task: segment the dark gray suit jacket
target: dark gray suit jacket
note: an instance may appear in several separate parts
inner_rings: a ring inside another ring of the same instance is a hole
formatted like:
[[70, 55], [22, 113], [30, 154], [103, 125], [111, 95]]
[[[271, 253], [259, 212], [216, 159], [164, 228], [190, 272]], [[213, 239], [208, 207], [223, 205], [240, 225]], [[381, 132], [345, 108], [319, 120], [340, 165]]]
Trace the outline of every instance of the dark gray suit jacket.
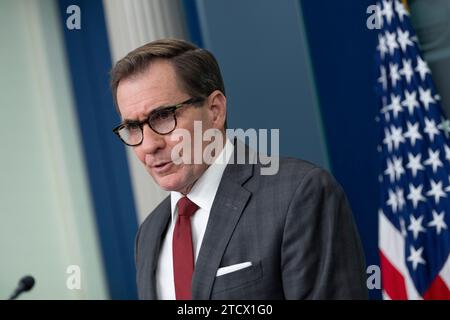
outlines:
[[[261, 164], [228, 164], [225, 170], [212, 206], [209, 219], [193, 275], [192, 290], [192, 299], [367, 299], [366, 276], [363, 252], [360, 241], [345, 194], [340, 186], [331, 175], [311, 163], [291, 158], [280, 158], [278, 175], [260, 175]], [[171, 208], [169, 195], [147, 218], [140, 227], [136, 239], [136, 260], [138, 293], [140, 299], [156, 299], [156, 269], [161, 245], [170, 220]], [[217, 268], [252, 261], [251, 267], [216, 277]]]

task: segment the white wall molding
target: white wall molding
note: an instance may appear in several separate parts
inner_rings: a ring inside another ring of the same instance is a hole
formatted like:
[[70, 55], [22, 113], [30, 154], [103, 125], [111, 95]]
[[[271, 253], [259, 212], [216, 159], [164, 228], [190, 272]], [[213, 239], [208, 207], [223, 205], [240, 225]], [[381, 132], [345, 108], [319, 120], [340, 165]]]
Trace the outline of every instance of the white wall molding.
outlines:
[[[162, 38], [176, 38], [185, 39], [186, 35], [184, 17], [180, 0], [103, 0], [105, 11], [106, 21], [111, 52], [113, 63], [123, 57], [132, 50], [146, 43]], [[149, 213], [166, 197], [168, 193], [164, 191], [155, 183], [134, 154], [131, 148], [127, 148], [127, 155], [138, 219], [141, 223]]]

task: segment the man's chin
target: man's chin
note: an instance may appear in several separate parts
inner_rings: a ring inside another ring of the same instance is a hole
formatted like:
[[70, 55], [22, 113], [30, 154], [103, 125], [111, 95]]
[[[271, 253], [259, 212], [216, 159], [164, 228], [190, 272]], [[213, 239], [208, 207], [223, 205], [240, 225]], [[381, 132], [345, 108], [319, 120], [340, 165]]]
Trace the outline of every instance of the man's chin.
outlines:
[[160, 188], [166, 191], [177, 191], [182, 189], [183, 185], [172, 175], [168, 175], [163, 177], [159, 177], [155, 179], [156, 183], [158, 184]]

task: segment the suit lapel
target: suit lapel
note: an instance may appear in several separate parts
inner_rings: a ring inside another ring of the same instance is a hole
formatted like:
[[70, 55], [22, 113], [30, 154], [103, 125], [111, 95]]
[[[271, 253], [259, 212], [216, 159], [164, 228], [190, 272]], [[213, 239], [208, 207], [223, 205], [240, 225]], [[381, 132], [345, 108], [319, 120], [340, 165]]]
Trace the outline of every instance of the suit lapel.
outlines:
[[[234, 154], [235, 160], [234, 164], [228, 164], [225, 170], [211, 209], [210, 215], [200, 251], [197, 259], [193, 277], [192, 292], [193, 299], [209, 299], [210, 297], [217, 270], [219, 266], [227, 245], [251, 195], [252, 194], [241, 185], [253, 175], [253, 165], [249, 164], [235, 164], [244, 162], [238, 162]], [[247, 156], [249, 149], [245, 148]]]
[[168, 227], [169, 225], [171, 215], [170, 196], [162, 202], [157, 211], [153, 213], [157, 219], [154, 230], [155, 230], [152, 241], [148, 242], [155, 244], [151, 247], [151, 251], [149, 254], [152, 258], [151, 272], [149, 280], [149, 295], [148, 299], [155, 300], [157, 299], [156, 286], [156, 271], [160, 254], [161, 245]]

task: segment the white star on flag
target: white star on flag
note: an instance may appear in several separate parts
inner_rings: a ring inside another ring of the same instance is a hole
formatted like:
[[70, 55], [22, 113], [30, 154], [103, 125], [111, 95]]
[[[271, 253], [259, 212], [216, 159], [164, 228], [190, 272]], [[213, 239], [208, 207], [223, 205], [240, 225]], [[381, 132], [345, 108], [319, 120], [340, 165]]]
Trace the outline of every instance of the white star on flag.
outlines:
[[431, 94], [431, 90], [429, 89], [425, 90], [421, 87], [419, 87], [419, 98], [427, 110], [428, 110], [429, 106], [431, 103], [435, 103], [435, 101], [432, 96]]
[[392, 19], [394, 15], [392, 4], [393, 3], [389, 1], [383, 0], [383, 15], [385, 16], [388, 23], [389, 24], [391, 24]]
[[402, 128], [400, 127], [391, 126], [391, 137], [390, 137], [394, 145], [395, 149], [398, 149], [400, 144], [401, 143], [405, 142], [405, 140], [402, 133]]
[[421, 216], [417, 219], [412, 215], [410, 215], [410, 225], [408, 226], [408, 230], [413, 232], [414, 239], [418, 239], [417, 238], [420, 232], [425, 232], [426, 230], [422, 225], [423, 216]]
[[403, 32], [400, 28], [398, 29], [397, 30], [397, 38], [401, 48], [403, 52], [406, 52], [408, 46], [413, 46], [413, 44], [411, 40], [410, 41], [410, 36], [408, 31]]
[[423, 185], [419, 185], [416, 189], [412, 183], [409, 184], [409, 189], [410, 191], [407, 197], [407, 199], [413, 202], [414, 209], [416, 209], [419, 201], [421, 201], [425, 202], [427, 200], [426, 199], [422, 194]]
[[388, 121], [390, 120], [389, 110], [390, 111], [389, 107], [391, 106], [387, 105], [387, 98], [383, 96], [382, 101], [383, 106], [380, 111], [384, 116], [387, 122]]
[[380, 68], [380, 72], [381, 74], [379, 79], [378, 77], [378, 80], [382, 85], [385, 91], [387, 88], [388, 81], [387, 77], [386, 68], [383, 66], [381, 66]]
[[447, 138], [449, 138], [450, 130], [450, 120], [441, 119], [441, 123], [438, 125], [438, 129], [442, 130]]
[[399, 66], [396, 64], [390, 64], [389, 68], [390, 70], [390, 77], [392, 85], [394, 88], [397, 84], [397, 82], [401, 80], [401, 77], [399, 73], [398, 68]]
[[412, 147], [413, 146], [414, 146], [417, 139], [422, 139], [422, 137], [418, 130], [419, 130], [419, 123], [411, 124], [408, 120], [407, 125], [408, 129], [407, 130], [404, 134], [404, 137], [410, 139]]
[[395, 32], [391, 33], [390, 32], [386, 32], [385, 36], [386, 40], [386, 43], [389, 50], [389, 53], [391, 56], [394, 55], [395, 50], [399, 48], [398, 44], [396, 40], [396, 34]]
[[409, 161], [406, 167], [412, 171], [413, 177], [415, 177], [418, 171], [419, 170], [423, 170], [425, 169], [423, 165], [421, 163], [421, 154], [419, 153], [415, 156], [414, 156], [410, 153], [408, 153], [408, 159]]
[[431, 141], [432, 143], [435, 135], [439, 135], [439, 131], [434, 120], [430, 120], [427, 118], [425, 118], [425, 124], [424, 133], [425, 131], [428, 135]]
[[387, 167], [385, 171], [384, 170], [384, 174], [389, 175], [389, 178], [391, 182], [394, 182], [395, 178], [395, 172], [393, 163], [389, 158], [387, 161]]
[[380, 34], [378, 37], [379, 43], [377, 48], [380, 52], [380, 54], [384, 60], [385, 54], [389, 53], [388, 52], [388, 48], [386, 42], [386, 38], [382, 35]]
[[396, 190], [397, 202], [399, 210], [402, 210], [404, 205], [406, 204], [404, 197], [404, 193], [402, 188], [398, 188], [398, 186]]
[[422, 81], [424, 81], [427, 74], [431, 74], [431, 72], [429, 68], [427, 63], [419, 56], [417, 59], [417, 65], [415, 70], [419, 73]]
[[402, 107], [403, 106], [407, 107], [410, 115], [412, 115], [414, 111], [414, 108], [419, 108], [420, 106], [418, 101], [417, 100], [417, 93], [416, 91], [410, 92], [406, 90], [405, 91], [405, 99], [402, 103]]
[[397, 212], [397, 205], [398, 207], [397, 197], [396, 193], [395, 193], [391, 190], [389, 190], [389, 198], [387, 202], [386, 201], [387, 205], [388, 205], [392, 207], [392, 210], [394, 213]]
[[393, 113], [395, 119], [397, 118], [399, 113], [403, 111], [400, 103], [401, 97], [399, 96], [391, 95], [391, 103], [389, 107], [389, 108]]
[[442, 212], [438, 214], [434, 209], [432, 213], [433, 217], [433, 220], [430, 222], [428, 224], [429, 227], [436, 227], [436, 231], [438, 235], [440, 234], [442, 229], [447, 229], [447, 226], [444, 220], [444, 217], [445, 213], [443, 210]]
[[391, 135], [389, 131], [390, 130], [386, 128], [385, 131], [385, 137], [383, 141], [383, 145], [384, 143], [387, 147], [389, 151], [392, 151], [393, 143]]
[[431, 187], [431, 188], [427, 193], [426, 195], [429, 196], [433, 196], [436, 203], [436, 204], [440, 204], [439, 203], [440, 198], [445, 197], [446, 197], [446, 194], [443, 189], [442, 182], [443, 181], [436, 182], [432, 180], [430, 181]]
[[433, 173], [435, 173], [438, 167], [442, 167], [443, 165], [439, 157], [439, 150], [434, 151], [430, 149], [428, 150], [429, 158], [425, 161], [423, 162], [425, 163], [423, 164], [432, 166]]
[[414, 74], [412, 67], [411, 60], [405, 59], [402, 60], [403, 67], [400, 71], [400, 74], [405, 77], [406, 80], [408, 84], [410, 83], [412, 78]]
[[405, 173], [405, 171], [402, 164], [402, 158], [400, 157], [398, 158], [394, 156], [393, 158], [394, 172], [395, 170], [396, 179], [400, 181], [401, 175]]
[[423, 247], [421, 247], [417, 250], [412, 246], [410, 246], [410, 256], [406, 260], [412, 262], [413, 266], [413, 269], [416, 270], [417, 266], [420, 264], [426, 264], [425, 260], [422, 257]]

